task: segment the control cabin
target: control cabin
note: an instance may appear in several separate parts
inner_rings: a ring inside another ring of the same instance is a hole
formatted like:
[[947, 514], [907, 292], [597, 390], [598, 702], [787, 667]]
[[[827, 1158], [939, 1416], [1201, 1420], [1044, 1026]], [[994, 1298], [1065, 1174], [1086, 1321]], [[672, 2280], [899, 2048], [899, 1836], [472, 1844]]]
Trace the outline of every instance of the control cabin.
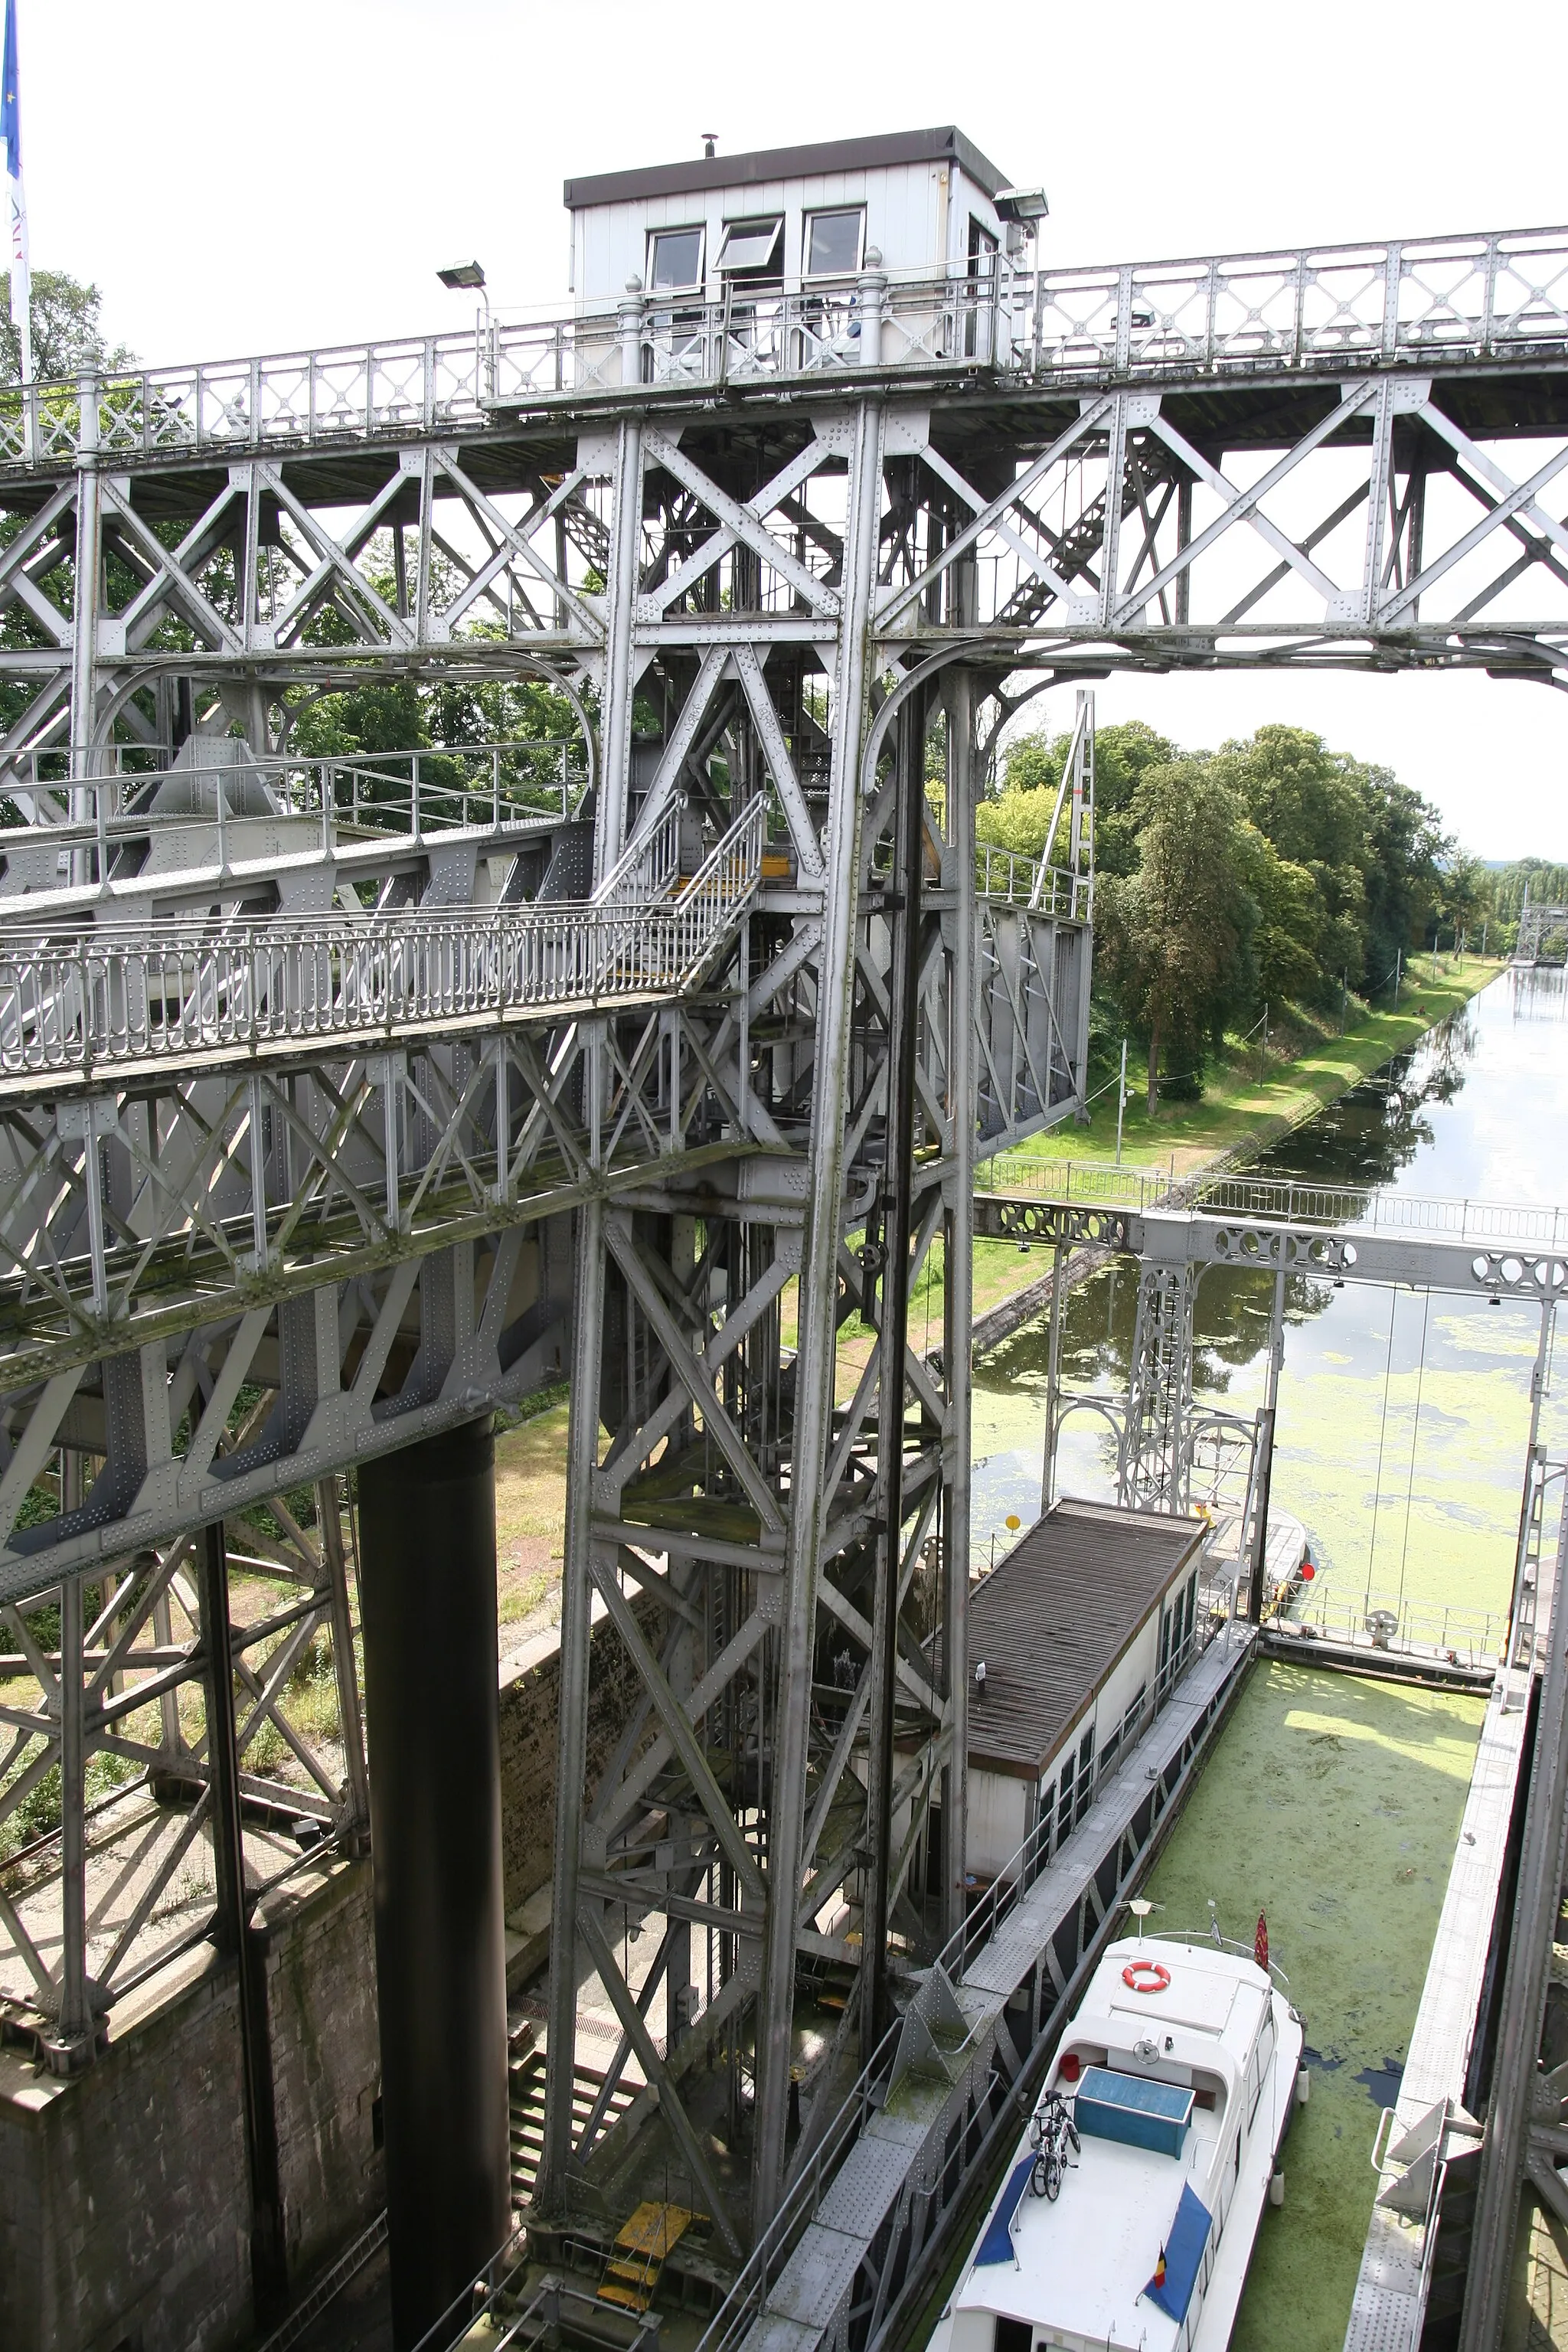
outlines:
[[571, 286], [581, 310], [601, 310], [630, 292], [715, 303], [739, 289], [801, 295], [854, 279], [868, 268], [903, 277], [994, 278], [1003, 255], [1019, 268], [1032, 267], [1035, 225], [1047, 210], [1043, 193], [1015, 188], [956, 127], [946, 127], [690, 161], [568, 180], [563, 192], [572, 224]]

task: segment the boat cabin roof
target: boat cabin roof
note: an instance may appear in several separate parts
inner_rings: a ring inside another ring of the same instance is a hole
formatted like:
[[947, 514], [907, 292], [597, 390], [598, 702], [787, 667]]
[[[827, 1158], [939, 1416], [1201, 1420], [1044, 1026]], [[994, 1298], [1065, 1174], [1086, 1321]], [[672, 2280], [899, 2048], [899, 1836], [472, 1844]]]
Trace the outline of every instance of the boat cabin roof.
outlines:
[[972, 1662], [985, 1662], [984, 1696], [972, 1700], [968, 1712], [970, 1766], [1019, 1778], [1037, 1779], [1149, 1618], [1194, 1563], [1207, 1528], [1205, 1520], [1191, 1517], [1062, 1499], [1029, 1529], [969, 1597], [968, 1652]]

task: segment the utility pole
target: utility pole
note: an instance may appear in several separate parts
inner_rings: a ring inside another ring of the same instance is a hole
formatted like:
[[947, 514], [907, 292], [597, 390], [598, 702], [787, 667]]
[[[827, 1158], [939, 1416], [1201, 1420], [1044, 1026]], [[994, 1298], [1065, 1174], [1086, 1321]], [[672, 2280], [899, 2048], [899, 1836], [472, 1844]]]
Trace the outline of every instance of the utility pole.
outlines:
[[1342, 1036], [1345, 1033], [1348, 1000], [1347, 971], [1342, 970], [1342, 991], [1340, 1013], [1339, 1034]]
[[1394, 1010], [1397, 1011], [1398, 1007], [1402, 972], [1403, 952], [1402, 948], [1396, 950], [1396, 961], [1394, 977]]
[[1117, 1135], [1114, 1164], [1121, 1166], [1122, 1154], [1123, 1120], [1127, 1097], [1126, 1075], [1127, 1071], [1128, 1042], [1125, 1036], [1121, 1043], [1118, 1100]]
[[1265, 1398], [1258, 1418], [1258, 1460], [1255, 1508], [1247, 1614], [1251, 1624], [1261, 1624], [1266, 1600], [1268, 1528], [1270, 1501], [1275, 1428], [1284, 1338], [1285, 1275], [1280, 1267], [1274, 1277]]

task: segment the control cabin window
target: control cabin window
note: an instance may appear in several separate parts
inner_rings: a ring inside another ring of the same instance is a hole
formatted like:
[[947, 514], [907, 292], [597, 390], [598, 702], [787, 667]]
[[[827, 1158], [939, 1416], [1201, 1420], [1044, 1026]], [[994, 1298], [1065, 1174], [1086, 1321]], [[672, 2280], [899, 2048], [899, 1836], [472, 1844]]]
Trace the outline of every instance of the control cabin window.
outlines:
[[806, 218], [805, 273], [807, 277], [842, 276], [855, 273], [860, 268], [864, 230], [864, 208], [857, 208], [814, 213]]
[[700, 226], [653, 232], [649, 238], [647, 283], [651, 291], [696, 289], [701, 282], [703, 231]]
[[779, 276], [783, 223], [782, 216], [776, 215], [763, 220], [731, 223], [726, 226], [717, 267], [728, 278], [772, 278]]
[[972, 278], [988, 280], [994, 276], [999, 240], [972, 215], [969, 224], [968, 248], [969, 273]]

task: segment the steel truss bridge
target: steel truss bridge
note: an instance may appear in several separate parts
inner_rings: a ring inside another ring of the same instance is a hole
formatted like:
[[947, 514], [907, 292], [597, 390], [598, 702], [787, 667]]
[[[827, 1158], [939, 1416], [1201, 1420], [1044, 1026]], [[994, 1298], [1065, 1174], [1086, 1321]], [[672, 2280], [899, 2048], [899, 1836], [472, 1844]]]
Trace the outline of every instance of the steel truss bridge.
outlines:
[[[366, 348], [121, 375], [0, 396], [0, 683], [9, 693], [0, 776], [15, 821], [0, 849], [0, 1615], [37, 1697], [3, 1710], [27, 1786], [62, 1767], [58, 1869], [0, 1908], [14, 2016], [62, 2068], [90, 2063], [102, 2012], [147, 1953], [169, 1874], [211, 1811], [302, 1801], [303, 1781], [247, 1761], [260, 1727], [303, 1767], [289, 1675], [318, 1626], [349, 1622], [337, 1480], [510, 1402], [564, 1365], [572, 1391], [543, 2214], [601, 2231], [642, 2150], [680, 2168], [736, 2262], [776, 2213], [811, 2132], [792, 2118], [793, 2013], [804, 1964], [846, 1972], [845, 2028], [808, 2102], [823, 2114], [889, 2023], [895, 1984], [963, 1927], [973, 1168], [1082, 1104], [1092, 902], [1092, 719], [1081, 706], [1047, 864], [976, 859], [973, 811], [1001, 726], [1046, 687], [1129, 667], [1467, 668], [1561, 684], [1568, 627], [1568, 530], [1552, 499], [1568, 463], [1568, 230], [964, 281], [862, 281], [856, 334], [820, 311], [648, 307]], [[574, 742], [333, 766], [291, 754], [303, 703], [363, 678], [541, 680], [575, 712]], [[131, 1906], [100, 1917], [89, 1901], [87, 1760], [101, 1753], [195, 1796]], [[1135, 1421], [1142, 1495], [1179, 1455], [1189, 1276], [1156, 1254], [1146, 1269]], [[613, 2131], [573, 2115], [577, 1989], [596, 1974], [645, 2085]], [[585, 1773], [595, 1606], [634, 1667], [640, 1696], [601, 1780]], [[343, 1754], [309, 1769], [323, 1831], [363, 1837], [356, 1702], [342, 1690]], [[240, 1552], [265, 1503], [274, 1603], [226, 1631], [219, 1526]], [[180, 1704], [227, 1646], [244, 1694], [231, 1769]], [[628, 1907], [664, 1920], [657, 1964], [633, 1991], [607, 1922]], [[910, 1344], [910, 1292], [941, 1265], [943, 1344], [929, 1361]], [[851, 1323], [868, 1344], [847, 1384], [839, 1339]]]

